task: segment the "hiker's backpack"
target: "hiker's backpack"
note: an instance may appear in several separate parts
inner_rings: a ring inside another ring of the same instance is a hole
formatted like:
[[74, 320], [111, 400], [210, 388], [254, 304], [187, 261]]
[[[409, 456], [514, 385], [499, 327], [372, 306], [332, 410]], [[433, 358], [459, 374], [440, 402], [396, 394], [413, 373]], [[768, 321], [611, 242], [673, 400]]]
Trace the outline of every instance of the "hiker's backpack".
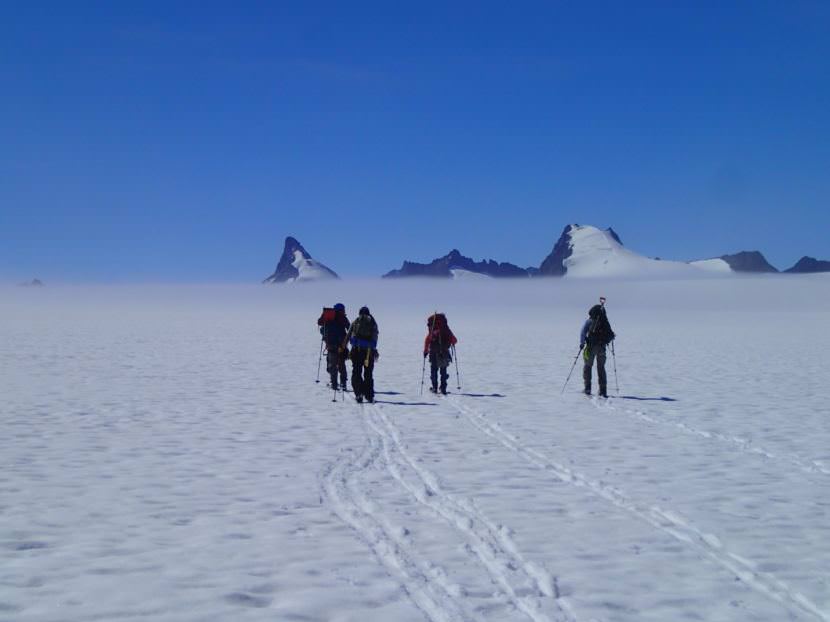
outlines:
[[451, 346], [452, 334], [447, 324], [446, 316], [442, 313], [431, 315], [427, 320], [427, 326], [430, 333], [430, 341], [435, 344], [445, 349]]
[[611, 342], [616, 337], [611, 327], [604, 310], [593, 319], [593, 325], [589, 332], [588, 339], [590, 343], [604, 346]]
[[336, 315], [336, 311], [332, 308], [324, 307], [321, 316], [318, 320], [318, 325], [322, 326], [327, 323], [335, 321]]
[[375, 328], [376, 326], [374, 318], [370, 315], [361, 315], [352, 323], [352, 335], [357, 338], [368, 341], [372, 341], [375, 337]]

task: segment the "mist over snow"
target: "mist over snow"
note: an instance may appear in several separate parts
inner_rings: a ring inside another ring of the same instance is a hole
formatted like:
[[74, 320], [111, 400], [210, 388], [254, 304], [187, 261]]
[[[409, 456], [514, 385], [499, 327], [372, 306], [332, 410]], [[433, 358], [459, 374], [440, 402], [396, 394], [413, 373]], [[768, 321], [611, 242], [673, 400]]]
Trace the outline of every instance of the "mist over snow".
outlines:
[[[830, 432], [827, 401], [830, 305], [830, 274], [673, 278], [500, 280], [472, 276], [451, 281], [334, 280], [295, 287], [231, 286], [60, 287], [0, 289], [0, 553], [0, 620], [160, 620], [505, 621], [830, 620]], [[358, 307], [367, 304], [380, 325], [376, 405], [331, 400], [333, 393], [315, 382], [320, 342], [315, 322], [322, 307], [343, 301], [352, 320]], [[578, 368], [563, 396], [559, 393], [577, 352], [580, 326], [602, 294], [614, 331], [619, 397], [609, 356], [610, 400], [581, 396]], [[461, 391], [452, 367], [451, 395], [443, 399], [419, 392], [426, 317], [444, 311], [458, 339]]]

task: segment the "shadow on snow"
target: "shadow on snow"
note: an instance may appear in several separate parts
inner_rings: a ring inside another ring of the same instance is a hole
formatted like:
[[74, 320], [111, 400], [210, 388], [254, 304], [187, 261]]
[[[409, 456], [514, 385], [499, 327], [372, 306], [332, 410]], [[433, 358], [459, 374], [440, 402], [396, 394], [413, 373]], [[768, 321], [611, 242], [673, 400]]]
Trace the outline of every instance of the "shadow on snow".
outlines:
[[622, 395], [620, 396], [615, 396], [619, 399], [625, 399], [641, 401], [653, 401], [674, 402], [678, 401], [677, 399], [663, 396], [659, 397], [645, 397], [626, 395]]
[[437, 406], [437, 404], [433, 402], [411, 402], [397, 401], [379, 400], [375, 400], [375, 404], [399, 405], [402, 406]]

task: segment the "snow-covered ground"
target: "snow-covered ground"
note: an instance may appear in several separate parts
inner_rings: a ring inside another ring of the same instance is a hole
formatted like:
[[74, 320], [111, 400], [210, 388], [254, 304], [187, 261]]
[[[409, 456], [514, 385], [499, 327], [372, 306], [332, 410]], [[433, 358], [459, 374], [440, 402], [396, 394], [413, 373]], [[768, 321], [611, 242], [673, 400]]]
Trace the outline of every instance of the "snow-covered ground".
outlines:
[[[577, 281], [337, 282], [299, 287], [17, 289], [0, 291], [0, 620], [27, 621], [147, 620], [506, 621], [830, 620], [830, 367], [830, 277], [817, 275], [670, 281]], [[381, 327], [376, 406], [332, 401], [330, 392], [315, 381], [319, 343], [314, 323], [323, 304], [369, 305]], [[564, 395], [559, 393], [577, 350], [579, 326], [598, 295], [605, 295], [615, 331], [620, 396], [604, 401], [582, 397], [578, 369]], [[425, 318], [434, 310], [445, 311], [458, 337], [462, 388], [445, 399], [419, 393]]]

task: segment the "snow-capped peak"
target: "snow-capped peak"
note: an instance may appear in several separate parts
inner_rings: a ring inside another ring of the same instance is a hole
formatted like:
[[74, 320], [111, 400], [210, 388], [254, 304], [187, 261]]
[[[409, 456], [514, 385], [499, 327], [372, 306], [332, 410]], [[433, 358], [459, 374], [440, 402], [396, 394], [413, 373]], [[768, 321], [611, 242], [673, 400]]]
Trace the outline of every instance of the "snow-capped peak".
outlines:
[[574, 277], [578, 278], [603, 277], [649, 277], [698, 276], [708, 272], [713, 273], [722, 272], [722, 265], [691, 265], [684, 262], [653, 259], [639, 254], [624, 247], [618, 235], [611, 228], [603, 230], [593, 226], [573, 224], [566, 227], [556, 244], [552, 252], [541, 265], [540, 270], [541, 275]]
[[340, 278], [336, 273], [321, 263], [315, 260], [295, 238], [288, 236], [285, 241], [284, 250], [274, 273], [265, 279], [264, 283], [283, 283], [300, 282]]

